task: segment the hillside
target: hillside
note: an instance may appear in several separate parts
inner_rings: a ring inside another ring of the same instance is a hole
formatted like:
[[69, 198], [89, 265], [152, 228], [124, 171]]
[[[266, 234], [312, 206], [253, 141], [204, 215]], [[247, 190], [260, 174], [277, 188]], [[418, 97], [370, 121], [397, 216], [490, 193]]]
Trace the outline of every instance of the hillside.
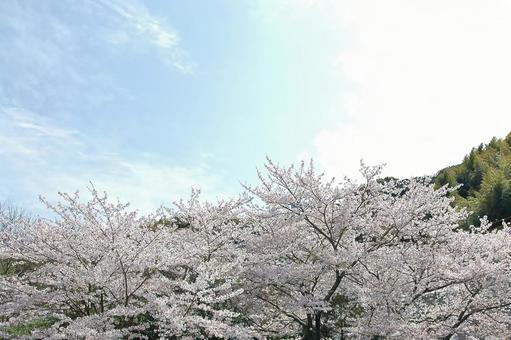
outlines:
[[455, 198], [455, 204], [460, 207], [467, 207], [472, 213], [466, 224], [478, 223], [478, 217], [486, 215], [496, 228], [504, 220], [509, 221], [511, 217], [511, 133], [502, 139], [494, 137], [488, 144], [482, 144], [470, 151], [461, 164], [453, 166], [440, 170], [436, 176], [434, 183], [438, 186], [448, 184], [452, 186], [461, 185], [454, 194]]

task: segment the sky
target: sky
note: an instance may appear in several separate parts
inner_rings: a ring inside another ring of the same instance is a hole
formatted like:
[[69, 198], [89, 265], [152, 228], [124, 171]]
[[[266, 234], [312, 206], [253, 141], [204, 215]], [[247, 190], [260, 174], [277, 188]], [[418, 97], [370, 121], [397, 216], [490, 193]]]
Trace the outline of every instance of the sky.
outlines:
[[399, 177], [433, 175], [444, 167], [460, 162], [471, 147], [511, 132], [511, 9], [511, 1], [431, 0], [373, 0], [275, 0], [155, 1], [123, 0], [52, 1], [7, 0], [0, 3], [0, 199], [34, 212], [42, 208], [37, 195], [55, 199], [57, 192], [85, 191], [91, 185], [145, 212], [188, 196], [192, 187], [201, 189], [206, 199], [234, 196], [242, 191], [241, 183], [253, 183], [267, 156], [285, 165], [311, 158], [328, 176], [356, 176], [361, 158], [368, 164], [386, 164], [384, 174]]

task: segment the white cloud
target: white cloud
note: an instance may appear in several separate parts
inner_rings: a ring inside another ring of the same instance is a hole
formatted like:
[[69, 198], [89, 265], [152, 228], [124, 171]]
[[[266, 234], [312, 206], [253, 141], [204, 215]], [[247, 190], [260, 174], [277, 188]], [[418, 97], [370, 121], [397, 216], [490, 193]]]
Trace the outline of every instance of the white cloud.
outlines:
[[[53, 168], [39, 168], [25, 177], [25, 186], [33, 194], [34, 198], [40, 193], [51, 200], [57, 199], [57, 192], [73, 192], [77, 189], [84, 193], [91, 182], [98, 191], [106, 191], [111, 199], [118, 199], [122, 202], [129, 202], [132, 207], [143, 212], [151, 212], [162, 205], [169, 206], [175, 201], [189, 196], [192, 188], [200, 188], [204, 194], [203, 198], [212, 199], [219, 197], [218, 192], [223, 180], [220, 176], [212, 175], [208, 168], [199, 165], [195, 167], [184, 167], [171, 165], [160, 160], [150, 162], [146, 159], [128, 160], [118, 156], [103, 157], [99, 162], [101, 156], [96, 157], [96, 167], [85, 167], [80, 171], [73, 169], [62, 169], [65, 171], [55, 172]], [[39, 206], [32, 204], [32, 208], [40, 211]]]
[[337, 126], [325, 128], [315, 138], [311, 152], [329, 173], [353, 175], [358, 168], [358, 160], [363, 157], [367, 163], [387, 163], [386, 174], [401, 176], [433, 174], [441, 168], [461, 161], [470, 148], [490, 139], [494, 135], [504, 137], [511, 129], [511, 45], [507, 43], [511, 29], [511, 7], [509, 2], [500, 1], [434, 0], [426, 1], [394, 0], [384, 1], [354, 0], [337, 2], [319, 1], [325, 17], [331, 19], [348, 38], [343, 48], [339, 47], [339, 52], [334, 66], [348, 82], [348, 87], [339, 90], [339, 113], [342, 117]]
[[112, 195], [118, 197], [122, 200], [128, 200], [137, 208], [143, 211], [149, 211], [153, 210], [162, 204], [169, 206], [173, 202], [189, 196], [192, 188], [201, 188], [205, 198], [211, 199], [215, 198], [222, 183], [222, 178], [211, 173], [208, 168], [200, 165], [192, 168], [166, 165], [160, 162], [128, 161], [121, 160], [112, 164], [113, 173], [105, 176], [99, 175], [94, 182], [95, 186], [107, 191]]

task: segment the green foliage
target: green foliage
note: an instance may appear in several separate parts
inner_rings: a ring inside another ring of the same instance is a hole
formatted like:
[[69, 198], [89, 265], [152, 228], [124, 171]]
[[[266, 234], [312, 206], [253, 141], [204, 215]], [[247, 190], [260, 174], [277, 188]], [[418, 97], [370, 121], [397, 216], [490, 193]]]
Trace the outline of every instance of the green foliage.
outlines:
[[329, 313], [334, 321], [330, 327], [325, 327], [325, 336], [330, 338], [333, 334], [335, 330], [343, 330], [349, 325], [348, 320], [351, 319], [355, 319], [360, 317], [363, 315], [364, 311], [363, 307], [359, 304], [354, 299], [342, 294], [338, 294], [332, 299], [331, 303], [332, 309]]
[[4, 332], [9, 335], [15, 337], [22, 337], [30, 335], [32, 331], [38, 329], [42, 329], [47, 328], [54, 324], [58, 320], [53, 318], [48, 318], [44, 319], [38, 319], [33, 321], [4, 328], [0, 330], [0, 331]]
[[438, 186], [447, 185], [460, 187], [453, 194], [457, 206], [467, 208], [472, 213], [466, 222], [465, 227], [471, 224], [478, 224], [479, 217], [486, 215], [495, 227], [499, 226], [502, 220], [509, 221], [511, 217], [511, 132], [503, 139], [494, 138], [486, 145], [482, 144], [475, 148], [466, 156], [461, 164], [443, 169], [437, 175], [434, 183]]
[[21, 261], [15, 260], [11, 258], [0, 258], [0, 275], [6, 276], [17, 275], [21, 275], [27, 272], [32, 270], [36, 267], [35, 264], [25, 261]]

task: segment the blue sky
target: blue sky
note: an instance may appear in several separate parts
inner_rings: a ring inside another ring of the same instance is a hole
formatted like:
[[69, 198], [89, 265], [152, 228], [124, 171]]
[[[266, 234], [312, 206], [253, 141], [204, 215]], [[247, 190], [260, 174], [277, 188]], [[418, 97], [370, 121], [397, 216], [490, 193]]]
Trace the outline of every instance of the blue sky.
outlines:
[[[0, 1], [0, 198], [37, 211], [37, 194], [53, 197], [57, 191], [83, 190], [90, 183], [145, 211], [187, 195], [192, 187], [201, 187], [207, 198], [237, 194], [241, 189], [239, 181], [254, 181], [256, 167], [262, 166], [266, 155], [286, 164], [311, 156], [331, 175], [355, 174], [360, 157], [372, 163], [388, 163], [387, 172], [400, 176], [430, 174], [444, 166], [460, 161], [469, 148], [491, 137], [511, 131], [508, 94], [511, 71], [508, 62], [511, 52], [503, 43], [509, 32], [510, 7], [505, 2], [435, 1], [428, 3], [409, 1], [280, 1], [154, 1], [118, 0], [62, 1]], [[477, 123], [477, 115], [490, 119], [492, 124]]]

